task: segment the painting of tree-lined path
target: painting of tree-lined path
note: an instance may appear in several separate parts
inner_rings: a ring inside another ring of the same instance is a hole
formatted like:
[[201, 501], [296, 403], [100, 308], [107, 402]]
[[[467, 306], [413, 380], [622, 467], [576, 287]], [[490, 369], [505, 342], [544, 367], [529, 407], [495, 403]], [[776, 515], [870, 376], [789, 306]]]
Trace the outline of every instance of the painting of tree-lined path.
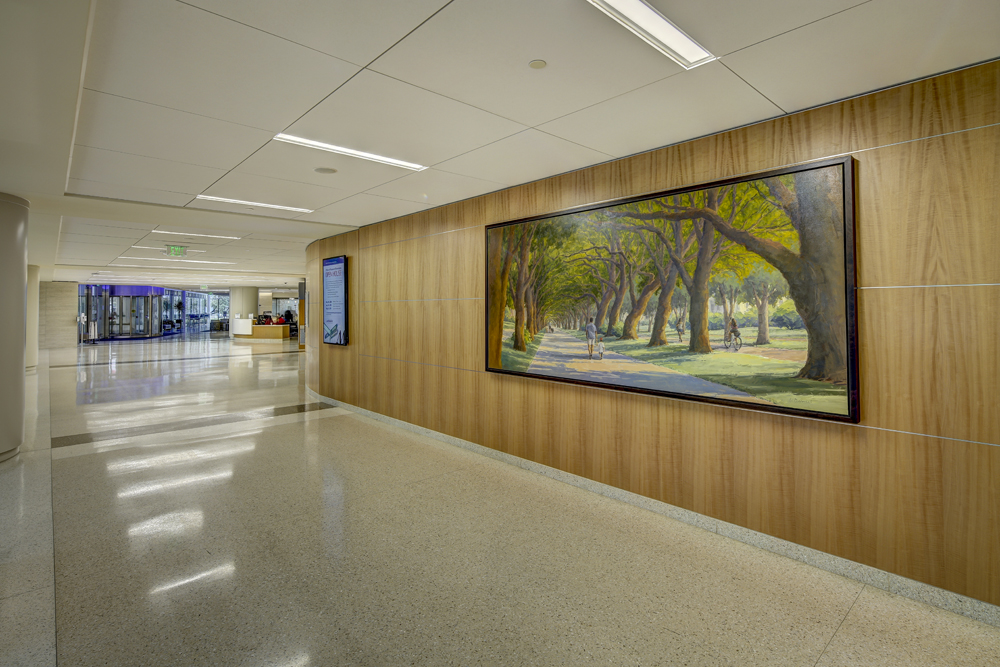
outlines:
[[850, 388], [856, 385], [852, 341], [853, 238], [849, 159], [815, 166], [543, 218], [493, 226], [487, 229], [488, 369], [731, 403], [736, 402], [784, 412], [797, 411], [843, 419], [856, 417]]

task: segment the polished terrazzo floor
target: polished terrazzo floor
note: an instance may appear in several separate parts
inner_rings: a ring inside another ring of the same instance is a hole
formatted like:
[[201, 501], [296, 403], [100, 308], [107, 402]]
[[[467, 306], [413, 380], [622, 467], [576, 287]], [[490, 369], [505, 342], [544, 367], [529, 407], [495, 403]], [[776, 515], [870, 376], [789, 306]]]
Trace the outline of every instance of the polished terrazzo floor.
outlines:
[[303, 387], [304, 357], [292, 346], [202, 337], [49, 351], [27, 384], [26, 443], [19, 458], [0, 464], [0, 665], [223, 665], [302, 667], [329, 665], [1000, 665], [1000, 629], [870, 587], [783, 557], [311, 399]]

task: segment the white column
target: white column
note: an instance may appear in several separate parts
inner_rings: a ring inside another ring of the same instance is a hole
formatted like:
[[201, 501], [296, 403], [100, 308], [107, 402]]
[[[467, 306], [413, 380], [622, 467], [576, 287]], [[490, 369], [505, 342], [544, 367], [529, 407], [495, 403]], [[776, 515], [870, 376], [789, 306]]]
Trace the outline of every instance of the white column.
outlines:
[[27, 201], [11, 195], [0, 193], [0, 290], [0, 313], [5, 313], [15, 320], [0, 328], [0, 377], [4, 379], [0, 384], [0, 461], [16, 455], [23, 441], [25, 401], [25, 327], [23, 322], [16, 322], [17, 318], [26, 316], [27, 267], [26, 243], [29, 206]]
[[249, 319], [253, 319], [258, 313], [258, 287], [232, 287], [230, 290], [230, 337], [232, 338], [235, 334], [233, 322], [238, 314], [240, 319], [244, 320]]
[[26, 320], [25, 364], [27, 374], [35, 374], [38, 361], [39, 339], [39, 267], [34, 265], [27, 265]]

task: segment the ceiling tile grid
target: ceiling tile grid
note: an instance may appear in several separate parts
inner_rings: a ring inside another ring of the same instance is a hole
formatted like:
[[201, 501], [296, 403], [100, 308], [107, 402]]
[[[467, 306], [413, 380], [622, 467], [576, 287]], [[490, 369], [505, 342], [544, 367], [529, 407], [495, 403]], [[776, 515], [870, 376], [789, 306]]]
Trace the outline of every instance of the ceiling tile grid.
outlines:
[[280, 131], [360, 70], [356, 65], [181, 2], [137, 0], [103, 0], [98, 4], [85, 79], [85, 88], [270, 131]]
[[609, 160], [612, 156], [535, 129], [531, 129], [436, 165], [439, 170], [500, 183], [511, 186], [584, 167]]
[[186, 205], [194, 196], [190, 194], [172, 192], [156, 189], [146, 188], [84, 180], [76, 178], [69, 178], [67, 182], [66, 193], [85, 196], [128, 201], [138, 201], [146, 203], [180, 207]]
[[91, 90], [84, 90], [81, 98], [80, 115], [75, 142], [79, 145], [208, 167], [228, 170], [272, 139], [273, 133], [263, 130]]
[[[369, 66], [374, 70], [531, 127], [682, 71], [680, 67], [638, 39], [584, 0], [505, 0], [456, 0]], [[528, 63], [538, 58], [549, 63], [544, 69], [529, 69]]]
[[429, 208], [429, 205], [397, 199], [366, 194], [358, 194], [308, 214], [301, 215], [296, 219], [355, 227], [362, 226], [412, 213]]
[[[760, 2], [647, 0], [719, 58], [689, 71], [681, 68], [583, 0], [367, 0], [291, 0], [279, 4], [265, 0], [102, 0], [97, 7], [66, 190], [71, 194], [205, 211], [203, 234], [240, 220], [272, 235], [244, 234], [241, 241], [200, 239], [203, 259], [304, 269], [304, 240], [282, 235], [283, 219], [316, 224], [315, 238], [728, 129], [905, 81], [1000, 56], [1000, 4], [993, 0], [764, 0]], [[62, 227], [60, 258], [77, 261], [102, 238], [135, 236], [106, 221], [66, 219]], [[280, 132], [422, 165], [420, 172], [272, 140]], [[194, 199], [198, 194], [305, 209], [312, 213]], [[151, 234], [134, 245], [164, 246], [168, 239]], [[170, 239], [196, 250], [195, 237]], [[548, 63], [540, 70], [527, 65], [538, 58]]]
[[73, 153], [70, 172], [71, 178], [129, 187], [159, 190], [196, 195], [226, 174], [225, 170], [83, 146], [75, 146]]
[[665, 79], [568, 115], [540, 126], [540, 130], [617, 157], [638, 153], [648, 149], [651, 142], [663, 146], [781, 115], [782, 111], [717, 60], [687, 72]]
[[1000, 2], [992, 0], [873, 0], [866, 3], [744, 49], [724, 58], [722, 62], [787, 112], [792, 112], [1000, 56]]
[[366, 65], [442, 7], [448, 4], [448, 0], [341, 0], [294, 0], [251, 2], [244, 0], [185, 0], [190, 4], [360, 66]]

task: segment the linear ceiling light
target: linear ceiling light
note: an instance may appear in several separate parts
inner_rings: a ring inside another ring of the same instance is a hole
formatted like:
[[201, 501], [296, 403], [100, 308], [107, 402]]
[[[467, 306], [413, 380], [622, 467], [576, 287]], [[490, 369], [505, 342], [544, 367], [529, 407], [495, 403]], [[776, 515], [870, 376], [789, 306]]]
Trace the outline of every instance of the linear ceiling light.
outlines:
[[334, 153], [340, 154], [416, 171], [422, 171], [428, 167], [417, 164], [346, 148], [281, 133], [274, 137], [275, 140]]
[[239, 240], [243, 237], [221, 236], [204, 234], [176, 232], [154, 229], [149, 231], [152, 233], [167, 234], [187, 236], [191, 236], [213, 238]]
[[690, 69], [717, 59], [713, 55], [692, 39], [655, 9], [642, 0], [587, 0], [593, 5], [685, 69]]
[[195, 199], [243, 205], [247, 206], [260, 207], [298, 212], [307, 213], [312, 213], [313, 209], [298, 208], [264, 203], [239, 200], [202, 195], [197, 195]]
[[162, 261], [183, 262], [190, 263], [213, 264], [226, 264], [230, 265], [237, 264], [234, 262], [226, 262], [202, 260], [188, 260], [182, 259], [160, 258], [135, 257], [129, 256], [121, 256], [120, 259], [151, 261]]

